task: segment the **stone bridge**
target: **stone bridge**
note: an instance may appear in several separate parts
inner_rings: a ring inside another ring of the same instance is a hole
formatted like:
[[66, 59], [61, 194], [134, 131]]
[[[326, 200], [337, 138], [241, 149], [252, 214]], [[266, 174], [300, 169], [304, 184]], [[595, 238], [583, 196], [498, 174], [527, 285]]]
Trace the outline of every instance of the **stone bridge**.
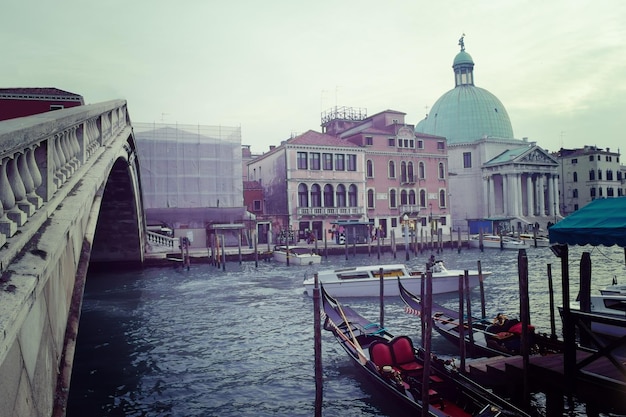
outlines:
[[146, 235], [141, 192], [140, 172], [133, 131], [125, 100], [107, 102], [55, 111], [0, 122], [0, 417], [64, 416], [86, 273], [90, 265], [140, 266], [143, 262]]

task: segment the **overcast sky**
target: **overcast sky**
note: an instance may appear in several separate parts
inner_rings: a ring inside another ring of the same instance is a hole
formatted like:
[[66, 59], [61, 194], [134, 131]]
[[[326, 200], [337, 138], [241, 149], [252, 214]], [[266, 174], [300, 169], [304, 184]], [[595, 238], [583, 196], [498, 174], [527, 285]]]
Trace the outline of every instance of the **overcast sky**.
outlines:
[[389, 108], [406, 113], [406, 123], [416, 124], [440, 96], [455, 86], [451, 64], [459, 49], [458, 40], [464, 33], [466, 50], [474, 59], [475, 84], [495, 94], [507, 108], [516, 138], [526, 137], [548, 150], [594, 145], [624, 152], [626, 125], [626, 0], [483, 1], [309, 0], [219, 0], [109, 0], [105, 1], [59, 0], [55, 1], [5, 0], [2, 6], [0, 79], [3, 87], [55, 87], [82, 95], [87, 104], [126, 98], [132, 121], [234, 126], [242, 127], [242, 144], [252, 145], [253, 152], [264, 152], [273, 144], [311, 129], [320, 131], [320, 113], [334, 106], [365, 107], [369, 116]]

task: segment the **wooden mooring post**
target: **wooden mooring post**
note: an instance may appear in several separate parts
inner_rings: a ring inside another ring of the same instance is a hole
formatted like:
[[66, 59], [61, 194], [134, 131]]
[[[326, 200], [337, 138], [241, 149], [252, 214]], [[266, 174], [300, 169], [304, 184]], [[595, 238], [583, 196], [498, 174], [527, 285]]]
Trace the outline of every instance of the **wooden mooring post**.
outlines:
[[314, 331], [315, 381], [315, 417], [322, 417], [323, 388], [323, 383], [322, 360], [321, 354], [322, 350], [321, 341], [321, 331], [320, 292], [317, 272], [314, 275], [313, 301], [314, 317]]

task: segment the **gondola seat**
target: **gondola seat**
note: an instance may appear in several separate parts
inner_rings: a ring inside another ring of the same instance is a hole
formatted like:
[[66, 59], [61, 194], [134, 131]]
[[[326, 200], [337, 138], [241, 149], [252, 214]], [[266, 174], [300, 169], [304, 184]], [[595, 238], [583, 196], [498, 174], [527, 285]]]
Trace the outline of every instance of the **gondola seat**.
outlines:
[[387, 343], [381, 340], [377, 340], [372, 343], [369, 347], [370, 358], [381, 370], [383, 366], [394, 366], [394, 362], [391, 350]]
[[391, 349], [393, 359], [393, 363], [395, 367], [408, 374], [420, 373], [424, 366], [416, 360], [414, 347], [411, 339], [407, 336], [402, 335], [396, 337], [389, 342], [389, 346]]

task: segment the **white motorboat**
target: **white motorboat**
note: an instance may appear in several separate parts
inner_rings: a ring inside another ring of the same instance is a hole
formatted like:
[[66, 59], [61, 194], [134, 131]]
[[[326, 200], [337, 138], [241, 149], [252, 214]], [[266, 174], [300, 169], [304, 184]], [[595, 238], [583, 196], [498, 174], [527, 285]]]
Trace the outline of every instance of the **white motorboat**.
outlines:
[[311, 248], [300, 246], [275, 246], [273, 253], [273, 259], [279, 262], [286, 263], [289, 258], [289, 265], [305, 265], [320, 264], [321, 260], [321, 256], [313, 252]]
[[[483, 248], [510, 249], [523, 249], [529, 246], [523, 240], [507, 236], [489, 235], [483, 235], [482, 240]], [[471, 235], [469, 241], [469, 248], [480, 248], [480, 235]]]
[[[604, 294], [600, 295], [591, 295], [590, 299], [591, 303], [590, 313], [611, 318], [622, 319], [620, 323], [607, 323], [596, 321], [591, 321], [591, 330], [595, 333], [602, 336], [607, 336], [611, 338], [616, 338], [626, 336], [626, 295], [621, 295], [615, 294], [609, 295]], [[574, 301], [570, 303], [570, 309], [574, 311], [579, 311], [579, 301]], [[558, 310], [562, 311], [561, 306]]]
[[550, 247], [550, 242], [548, 238], [544, 236], [535, 236], [530, 233], [523, 233], [518, 236], [520, 240], [526, 242], [527, 246], [532, 247]]
[[[380, 270], [383, 269], [384, 296], [400, 296], [397, 280], [399, 277], [403, 285], [416, 295], [421, 293], [421, 281], [426, 271], [409, 270], [404, 264], [389, 264], [387, 265], [377, 265], [350, 267], [318, 271], [318, 280], [324, 287], [325, 291], [334, 297], [378, 297], [380, 293]], [[436, 261], [433, 267], [432, 274], [432, 294], [438, 294], [458, 291], [459, 285], [459, 275], [464, 275], [464, 270], [447, 270], [442, 261]], [[479, 285], [479, 276], [478, 271], [468, 271], [469, 287], [473, 288]], [[313, 296], [314, 276], [306, 276], [303, 284], [308, 295]], [[482, 272], [483, 278], [491, 274], [491, 272]]]

